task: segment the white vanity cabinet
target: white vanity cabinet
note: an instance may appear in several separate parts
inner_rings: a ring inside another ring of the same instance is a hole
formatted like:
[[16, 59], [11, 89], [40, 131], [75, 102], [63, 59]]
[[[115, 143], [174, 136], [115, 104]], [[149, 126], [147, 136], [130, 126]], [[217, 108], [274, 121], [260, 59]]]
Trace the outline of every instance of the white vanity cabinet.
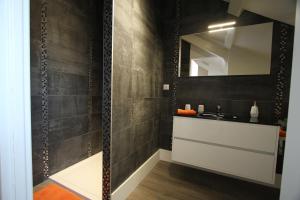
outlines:
[[279, 135], [279, 127], [277, 126], [255, 124], [205, 119], [199, 118], [194, 118], [175, 116], [173, 126], [172, 160], [176, 162], [231, 175], [253, 180], [264, 183], [274, 184], [276, 171], [277, 150]]

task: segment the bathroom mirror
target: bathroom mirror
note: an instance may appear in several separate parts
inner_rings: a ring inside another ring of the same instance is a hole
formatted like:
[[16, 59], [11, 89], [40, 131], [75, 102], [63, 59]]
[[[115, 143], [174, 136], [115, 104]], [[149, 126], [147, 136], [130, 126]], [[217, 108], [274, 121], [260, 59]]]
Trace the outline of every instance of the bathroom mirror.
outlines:
[[263, 75], [270, 74], [271, 68], [272, 34], [273, 36], [273, 22], [245, 26], [216, 29], [205, 32], [180, 36], [180, 51], [179, 74], [180, 77], [211, 76], [221, 76], [244, 75]]

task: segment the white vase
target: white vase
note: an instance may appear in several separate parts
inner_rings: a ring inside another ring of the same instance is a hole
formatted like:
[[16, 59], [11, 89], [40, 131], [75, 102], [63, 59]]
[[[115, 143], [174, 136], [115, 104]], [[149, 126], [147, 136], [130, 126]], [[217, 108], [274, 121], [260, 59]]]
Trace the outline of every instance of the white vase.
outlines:
[[186, 104], [185, 106], [185, 110], [191, 110], [191, 105], [190, 104]]
[[255, 101], [253, 106], [251, 108], [250, 114], [251, 118], [258, 118], [259, 114], [259, 112], [258, 108], [256, 104], [256, 101]]

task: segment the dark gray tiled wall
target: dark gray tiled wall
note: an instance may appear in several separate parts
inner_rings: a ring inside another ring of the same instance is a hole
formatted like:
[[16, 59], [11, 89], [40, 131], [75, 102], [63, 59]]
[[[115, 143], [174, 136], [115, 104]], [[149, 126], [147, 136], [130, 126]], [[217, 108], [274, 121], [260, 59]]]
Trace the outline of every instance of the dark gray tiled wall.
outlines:
[[136, 169], [158, 149], [158, 143], [159, 123], [162, 80], [162, 61], [163, 57], [159, 29], [159, 22], [157, 16], [157, 10], [153, 1], [147, 0], [116, 0], [114, 14], [113, 64], [113, 74], [112, 135], [112, 190], [114, 190]]
[[180, 108], [184, 107], [184, 104], [188, 103], [192, 104], [192, 108], [196, 109], [198, 104], [205, 104], [207, 112], [216, 112], [216, 106], [221, 105], [223, 112], [232, 114], [242, 118], [249, 118], [250, 109], [253, 104], [253, 101], [257, 101], [260, 113], [260, 117], [267, 121], [272, 121], [273, 113], [273, 101], [274, 95], [273, 93], [275, 85], [273, 84], [273, 80], [271, 76], [245, 76], [235, 77], [230, 76], [226, 77], [203, 77], [187, 79], [189, 78], [178, 78], [177, 97], [177, 103]]
[[[164, 69], [163, 78], [164, 82], [170, 85], [170, 91], [163, 91], [162, 107], [161, 111], [160, 120], [159, 145], [159, 147], [164, 149], [171, 150], [172, 131], [173, 123], [172, 94], [174, 78], [173, 77], [174, 72], [173, 57], [173, 53], [175, 45], [175, 22], [173, 20], [164, 22], [163, 27], [163, 38], [164, 60]], [[169, 7], [167, 6], [166, 10]]]
[[[96, 0], [80, 0], [76, 1], [62, 0], [50, 0], [48, 4], [48, 58], [49, 122], [49, 173], [52, 174], [65, 168], [88, 157], [88, 149], [92, 147], [92, 155], [98, 152], [102, 149], [101, 136], [101, 84], [102, 80], [101, 53], [100, 43], [101, 37], [100, 11]], [[42, 144], [41, 127], [40, 56], [40, 24], [41, 0], [31, 0], [31, 77], [32, 123], [33, 167], [34, 185], [40, 183], [44, 178], [42, 172]], [[91, 64], [90, 42], [93, 38], [93, 64]], [[92, 84], [89, 90], [89, 68], [92, 68]], [[88, 105], [89, 98], [92, 103], [92, 112], [89, 112]]]
[[191, 44], [183, 40], [181, 40], [181, 50], [180, 48], [181, 57], [180, 70], [177, 72], [181, 74], [179, 75], [185, 77], [188, 76], [189, 76], [190, 64], [190, 54]]

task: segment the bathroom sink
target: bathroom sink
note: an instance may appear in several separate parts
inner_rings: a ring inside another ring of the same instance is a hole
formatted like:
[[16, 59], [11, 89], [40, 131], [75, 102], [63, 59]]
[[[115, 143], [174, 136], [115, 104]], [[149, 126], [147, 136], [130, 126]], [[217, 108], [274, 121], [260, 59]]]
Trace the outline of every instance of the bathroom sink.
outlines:
[[204, 114], [199, 114], [199, 117], [205, 118], [216, 119], [221, 119], [225, 116], [223, 115], [219, 115], [216, 113], [202, 113]]
[[204, 114], [200, 114], [200, 116], [207, 117], [217, 117], [217, 114], [215, 113], [202, 113]]
[[237, 118], [237, 116], [226, 114], [208, 113], [202, 113], [204, 114], [199, 114], [198, 117], [210, 119], [223, 120], [236, 120]]

